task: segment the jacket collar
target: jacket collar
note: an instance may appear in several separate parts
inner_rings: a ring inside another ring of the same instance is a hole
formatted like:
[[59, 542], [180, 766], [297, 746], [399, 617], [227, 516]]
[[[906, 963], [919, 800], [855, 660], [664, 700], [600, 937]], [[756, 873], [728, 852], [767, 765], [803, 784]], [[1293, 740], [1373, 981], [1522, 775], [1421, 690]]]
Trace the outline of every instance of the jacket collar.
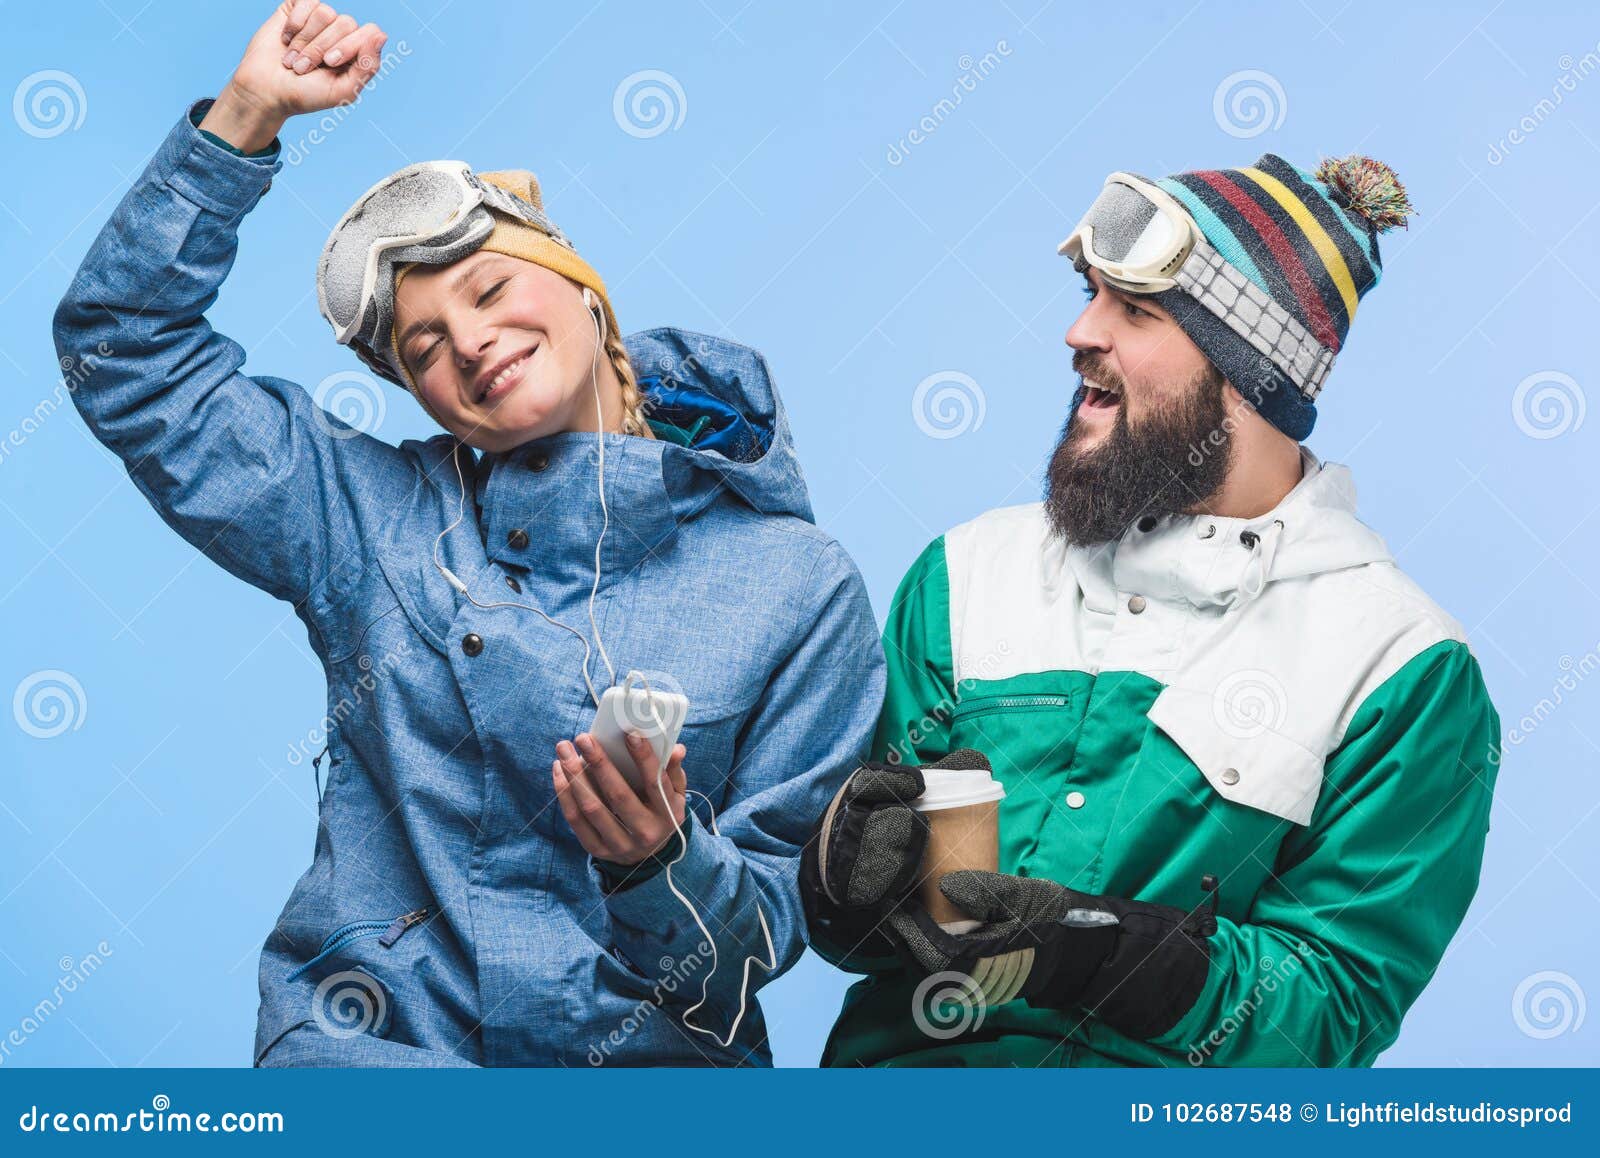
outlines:
[[1348, 466], [1324, 462], [1302, 445], [1302, 479], [1271, 511], [1252, 519], [1202, 515], [1168, 516], [1146, 531], [1136, 524], [1115, 541], [1088, 547], [1070, 547], [1053, 537], [1045, 553], [1046, 583], [1052, 586], [1073, 577], [1091, 608], [1110, 612], [1120, 596], [1131, 593], [1204, 607], [1242, 608], [1258, 597], [1271, 583], [1391, 559], [1384, 540], [1356, 517], [1356, 490]]
[[614, 434], [604, 436], [604, 509], [599, 486], [600, 442], [595, 433], [567, 432], [532, 441], [504, 454], [486, 454], [478, 467], [479, 523], [488, 560], [512, 569], [537, 570], [551, 582], [585, 584], [592, 580], [596, 543], [605, 529], [601, 568], [608, 578], [630, 572], [674, 541], [679, 521], [690, 517], [714, 497], [706, 490], [668, 489], [662, 469], [666, 442]]

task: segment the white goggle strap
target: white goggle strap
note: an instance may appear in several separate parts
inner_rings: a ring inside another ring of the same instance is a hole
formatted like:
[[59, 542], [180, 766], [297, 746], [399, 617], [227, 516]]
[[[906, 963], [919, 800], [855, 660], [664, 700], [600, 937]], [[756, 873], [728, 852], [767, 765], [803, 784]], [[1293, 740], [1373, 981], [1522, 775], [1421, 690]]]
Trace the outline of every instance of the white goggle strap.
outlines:
[[528, 202], [491, 183], [484, 181], [469, 170], [464, 173], [465, 178], [481, 195], [483, 202], [490, 207], [526, 222], [570, 250], [575, 250], [575, 246], [543, 213]]
[[1334, 353], [1320, 343], [1298, 320], [1229, 263], [1200, 235], [1190, 254], [1173, 276], [1177, 286], [1189, 294], [1289, 377], [1307, 401], [1315, 401], [1334, 363]]

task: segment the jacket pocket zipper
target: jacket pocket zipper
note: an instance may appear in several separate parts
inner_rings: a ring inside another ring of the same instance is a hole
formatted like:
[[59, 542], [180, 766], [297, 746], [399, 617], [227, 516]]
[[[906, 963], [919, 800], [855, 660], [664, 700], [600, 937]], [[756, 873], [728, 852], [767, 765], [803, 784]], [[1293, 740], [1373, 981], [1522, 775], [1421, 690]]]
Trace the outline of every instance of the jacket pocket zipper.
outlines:
[[1060, 694], [1020, 694], [1016, 695], [977, 698], [957, 707], [951, 719], [965, 719], [984, 714], [1016, 708], [1066, 707], [1071, 697]]
[[355, 941], [375, 936], [379, 937], [379, 944], [386, 949], [391, 948], [407, 930], [426, 920], [432, 912], [431, 907], [426, 906], [389, 920], [374, 920], [353, 922], [342, 926], [330, 933], [315, 956], [291, 972], [285, 980], [293, 981], [331, 956]]

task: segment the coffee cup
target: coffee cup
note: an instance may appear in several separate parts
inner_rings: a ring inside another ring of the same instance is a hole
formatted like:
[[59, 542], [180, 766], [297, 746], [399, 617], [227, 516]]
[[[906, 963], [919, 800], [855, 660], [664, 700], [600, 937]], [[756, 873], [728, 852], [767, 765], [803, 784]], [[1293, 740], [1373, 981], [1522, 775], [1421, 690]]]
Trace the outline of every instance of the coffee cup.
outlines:
[[919, 896], [928, 913], [948, 932], [961, 933], [976, 928], [981, 922], [972, 919], [944, 896], [937, 885], [946, 873], [963, 869], [999, 871], [999, 802], [1005, 795], [1004, 789], [987, 768], [961, 769], [923, 768], [925, 791], [912, 805], [927, 818], [931, 832], [921, 867]]

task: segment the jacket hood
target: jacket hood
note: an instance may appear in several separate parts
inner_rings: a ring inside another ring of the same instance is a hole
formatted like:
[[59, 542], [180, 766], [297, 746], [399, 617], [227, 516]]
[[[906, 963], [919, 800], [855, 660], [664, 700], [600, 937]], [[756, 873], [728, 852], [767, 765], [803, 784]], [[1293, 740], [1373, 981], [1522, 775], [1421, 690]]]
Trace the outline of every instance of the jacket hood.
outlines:
[[[1357, 517], [1357, 493], [1350, 469], [1341, 463], [1324, 463], [1302, 446], [1303, 479], [1265, 519], [1283, 522], [1268, 580], [1302, 577], [1392, 559], [1383, 538]], [[1248, 520], [1248, 526], [1259, 526], [1264, 520]]]
[[674, 328], [657, 328], [630, 335], [623, 340], [645, 394], [692, 406], [695, 394], [707, 395], [714, 403], [706, 408], [719, 417], [731, 410], [742, 420], [743, 428], [708, 440], [712, 446], [683, 446], [665, 441], [661, 447], [662, 477], [680, 518], [694, 513], [725, 489], [753, 510], [769, 515], [788, 514], [814, 523], [808, 490], [794, 446], [786, 414], [763, 356], [753, 349], [727, 340]]
[[477, 465], [475, 487], [480, 524], [478, 532], [493, 562], [526, 566], [529, 560], [515, 543], [537, 535], [540, 565], [553, 576], [577, 582], [592, 571], [596, 542], [604, 540], [606, 574], [623, 574], [676, 539], [682, 526], [717, 504], [740, 506], [765, 516], [791, 516], [814, 523], [810, 500], [782, 406], [760, 353], [719, 338], [673, 329], [655, 329], [624, 338], [642, 390], [654, 398], [670, 400], [674, 426], [690, 414], [707, 419], [694, 447], [663, 437], [649, 439], [613, 433], [604, 436], [604, 508], [599, 499], [597, 434], [571, 430], [535, 439], [508, 451], [486, 453]]

